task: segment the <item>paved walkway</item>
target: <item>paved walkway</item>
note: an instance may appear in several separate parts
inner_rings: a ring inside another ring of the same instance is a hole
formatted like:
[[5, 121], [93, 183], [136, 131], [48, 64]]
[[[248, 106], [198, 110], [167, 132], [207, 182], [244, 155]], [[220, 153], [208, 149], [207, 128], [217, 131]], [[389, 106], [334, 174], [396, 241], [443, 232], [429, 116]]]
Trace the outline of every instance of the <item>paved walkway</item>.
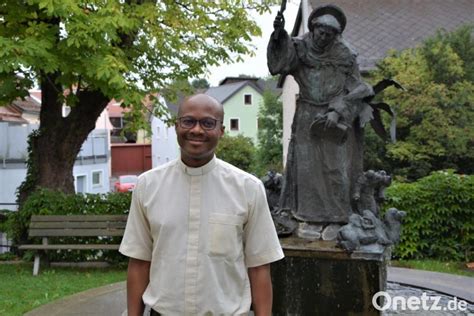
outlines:
[[[125, 315], [126, 303], [126, 299], [125, 282], [121, 282], [110, 285], [82, 292], [40, 307], [26, 314], [28, 316], [71, 316], [75, 315], [88, 316], [106, 316]], [[441, 273], [409, 269], [388, 267], [388, 281], [432, 290], [454, 296], [474, 304], [474, 278]]]
[[424, 289], [430, 289], [440, 293], [442, 293], [457, 297], [474, 304], [474, 277], [468, 277], [442, 273], [418, 270], [401, 268], [389, 267], [388, 270], [388, 281], [406, 285], [408, 285]]

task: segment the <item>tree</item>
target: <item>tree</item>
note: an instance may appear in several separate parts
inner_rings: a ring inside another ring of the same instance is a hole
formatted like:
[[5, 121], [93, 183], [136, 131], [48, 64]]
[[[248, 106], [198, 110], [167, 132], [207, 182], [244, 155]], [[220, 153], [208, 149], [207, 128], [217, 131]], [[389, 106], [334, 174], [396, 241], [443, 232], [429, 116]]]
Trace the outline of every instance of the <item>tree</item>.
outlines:
[[381, 164], [385, 166], [395, 174], [410, 179], [415, 179], [428, 175], [431, 171], [451, 168], [463, 173], [469, 174], [474, 172], [474, 105], [474, 41], [472, 37], [473, 26], [465, 26], [452, 33], [438, 32], [434, 37], [427, 40], [420, 47], [399, 52], [393, 52], [378, 65], [379, 69], [373, 74], [376, 80], [385, 77], [394, 78], [406, 88], [406, 92], [394, 89], [385, 90], [381, 99], [394, 106], [397, 114], [397, 142], [385, 145], [383, 149], [379, 146], [373, 145], [366, 147], [366, 151], [372, 148], [377, 153], [369, 153], [368, 157], [379, 157], [385, 150], [386, 156]]
[[220, 140], [218, 146], [216, 150], [216, 156], [225, 161], [241, 169], [250, 173], [255, 173], [255, 150], [256, 150], [251, 138], [241, 135], [233, 136], [224, 135]]
[[[269, 2], [244, 4], [240, 1], [161, 1], [139, 0], [109, 1], [89, 0], [30, 0], [26, 1], [0, 1], [0, 104], [7, 104], [16, 98], [28, 95], [28, 91], [36, 80], [42, 91], [42, 104], [39, 130], [30, 136], [27, 179], [19, 189], [19, 203], [23, 202], [28, 195], [38, 187], [42, 187], [69, 192], [74, 192], [72, 170], [75, 159], [87, 135], [94, 129], [96, 120], [112, 98], [123, 101], [122, 105], [131, 107], [130, 118], [134, 118], [134, 128], [143, 128], [142, 101], [146, 95], [161, 91], [171, 81], [196, 77], [209, 65], [232, 61], [236, 56], [250, 52], [249, 39], [260, 32], [255, 22], [250, 19], [247, 9], [254, 8], [261, 13], [268, 9]], [[68, 117], [62, 117], [61, 110], [63, 103], [72, 107]]]
[[192, 87], [195, 89], [206, 89], [210, 87], [210, 83], [205, 79], [203, 78], [199, 78], [201, 79], [194, 79], [191, 83]]
[[283, 125], [283, 108], [282, 103], [274, 92], [270, 90], [265, 90], [263, 94], [263, 103], [259, 110], [258, 119], [258, 142], [257, 159], [259, 167], [259, 173], [264, 173], [265, 171], [272, 170], [282, 172], [282, 155], [283, 149], [282, 145]]

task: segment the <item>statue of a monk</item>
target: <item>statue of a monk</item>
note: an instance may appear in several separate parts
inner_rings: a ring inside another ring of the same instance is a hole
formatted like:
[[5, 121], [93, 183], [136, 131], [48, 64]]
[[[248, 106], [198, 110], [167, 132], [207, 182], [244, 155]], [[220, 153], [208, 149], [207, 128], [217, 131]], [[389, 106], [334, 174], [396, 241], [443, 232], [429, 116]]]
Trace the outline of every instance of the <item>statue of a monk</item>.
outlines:
[[364, 100], [374, 94], [372, 87], [361, 80], [355, 52], [342, 38], [347, 19], [339, 7], [332, 5], [326, 5], [314, 9], [308, 20], [309, 32], [300, 37], [290, 38], [284, 27], [283, 15], [279, 13], [274, 22], [274, 32], [271, 36], [267, 49], [268, 66], [271, 74], [292, 75], [298, 84], [300, 90], [297, 100], [288, 152], [284, 182], [280, 202], [280, 207], [289, 211], [298, 221], [320, 223], [347, 223], [352, 211], [351, 198], [357, 179], [363, 172], [363, 125], [368, 121], [360, 118], [371, 117], [370, 107]]

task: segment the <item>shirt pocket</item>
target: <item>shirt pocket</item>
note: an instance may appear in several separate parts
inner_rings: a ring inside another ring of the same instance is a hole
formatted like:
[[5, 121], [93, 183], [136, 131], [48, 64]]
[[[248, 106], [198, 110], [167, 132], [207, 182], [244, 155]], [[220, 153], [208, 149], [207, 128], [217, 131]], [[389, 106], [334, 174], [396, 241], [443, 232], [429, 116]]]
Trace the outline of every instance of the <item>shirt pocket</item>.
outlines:
[[236, 259], [242, 254], [243, 250], [242, 238], [244, 218], [240, 216], [218, 213], [211, 213], [209, 216], [209, 255], [215, 257], [222, 257], [232, 259]]

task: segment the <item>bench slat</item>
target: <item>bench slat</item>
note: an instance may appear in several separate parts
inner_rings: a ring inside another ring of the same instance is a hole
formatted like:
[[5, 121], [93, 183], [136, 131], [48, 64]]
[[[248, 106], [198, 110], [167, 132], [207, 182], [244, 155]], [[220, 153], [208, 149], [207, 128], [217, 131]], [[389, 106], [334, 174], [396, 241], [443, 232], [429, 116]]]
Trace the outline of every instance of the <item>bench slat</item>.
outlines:
[[94, 228], [105, 229], [116, 228], [120, 228], [124, 229], [126, 225], [126, 221], [116, 222], [100, 221], [92, 222], [82, 222], [74, 221], [72, 222], [31, 222], [29, 229], [48, 229], [57, 228], [78, 229], [87, 228], [89, 229]]
[[80, 221], [84, 222], [103, 221], [127, 221], [127, 215], [33, 215], [31, 218], [31, 222], [47, 222], [56, 221], [63, 222]]
[[19, 249], [26, 250], [65, 250], [69, 249], [82, 250], [118, 250], [120, 245], [116, 244], [80, 244], [82, 245], [74, 244], [62, 244], [48, 245], [32, 244], [27, 245], [23, 245], [19, 246]]
[[29, 237], [58, 237], [63, 236], [67, 237], [80, 236], [122, 236], [124, 233], [124, 229], [112, 229], [29, 229]]

